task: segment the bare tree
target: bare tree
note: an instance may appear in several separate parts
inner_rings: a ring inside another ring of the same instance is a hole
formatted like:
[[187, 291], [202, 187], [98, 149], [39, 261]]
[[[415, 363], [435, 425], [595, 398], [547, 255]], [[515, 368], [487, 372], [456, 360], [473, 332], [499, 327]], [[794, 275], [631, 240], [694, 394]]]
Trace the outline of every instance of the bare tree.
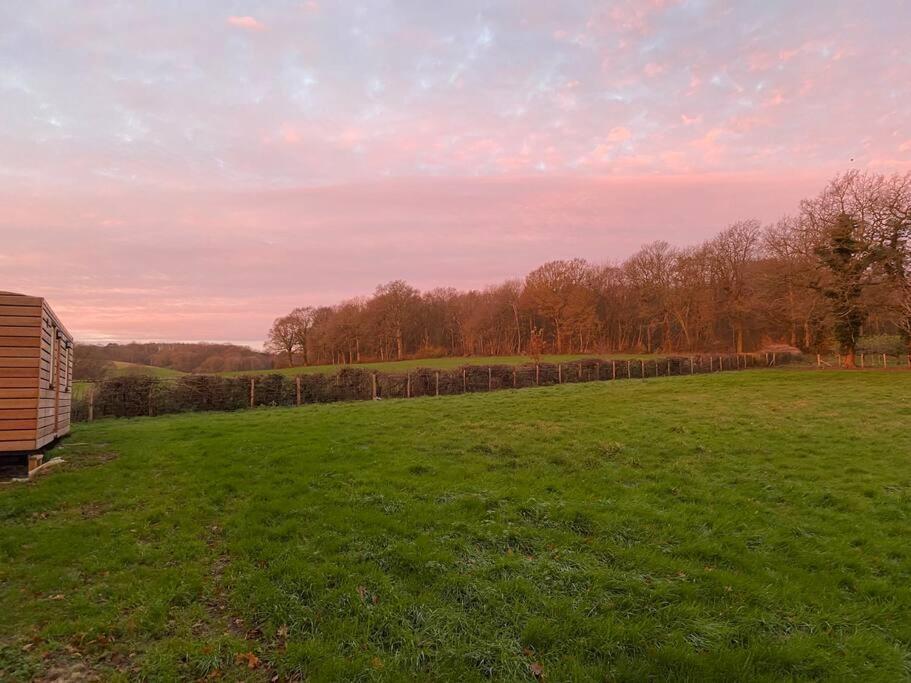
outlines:
[[593, 271], [589, 264], [581, 258], [568, 261], [553, 261], [545, 264], [528, 275], [525, 284], [525, 298], [545, 320], [553, 325], [554, 346], [557, 353], [564, 352], [564, 343], [575, 333], [579, 335], [580, 347], [584, 346], [585, 330], [591, 327], [596, 310], [596, 299], [592, 284]]
[[278, 354], [282, 353], [286, 354], [289, 367], [294, 367], [294, 351], [297, 347], [296, 324], [291, 315], [287, 315], [278, 318], [274, 321], [269, 331], [266, 346], [267, 350], [271, 351]]
[[732, 332], [734, 349], [738, 354], [744, 351], [744, 337], [746, 324], [752, 309], [752, 291], [749, 273], [750, 265], [754, 262], [760, 233], [760, 223], [754, 220], [736, 222], [721, 233], [708, 244], [709, 255], [716, 291], [719, 313]]
[[419, 302], [419, 292], [402, 280], [396, 280], [386, 284], [378, 286], [371, 302], [376, 314], [376, 318], [380, 329], [387, 339], [394, 341], [396, 358], [401, 359], [405, 357], [405, 340], [409, 325], [414, 319], [414, 313]]
[[308, 306], [295, 308], [288, 316], [291, 332], [293, 339], [293, 347], [302, 355], [303, 365], [309, 365], [308, 346], [308, 338], [314, 322], [314, 309]]

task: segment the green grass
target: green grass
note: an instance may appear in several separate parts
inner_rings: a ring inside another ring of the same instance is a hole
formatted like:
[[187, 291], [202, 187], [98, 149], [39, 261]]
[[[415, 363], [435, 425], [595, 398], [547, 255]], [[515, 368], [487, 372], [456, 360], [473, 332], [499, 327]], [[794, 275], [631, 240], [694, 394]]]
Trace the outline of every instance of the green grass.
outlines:
[[[162, 367], [118, 361], [111, 361], [112, 368], [106, 376], [109, 377], [116, 377], [134, 375], [150, 376], [160, 379], [171, 379], [183, 376], [187, 374], [181, 371]], [[73, 398], [80, 399], [84, 397], [90, 382], [82, 380], [77, 380], [73, 382]]]
[[51, 453], [70, 462], [32, 484], [0, 486], [0, 680], [46, 677], [171, 680], [220, 675], [223, 680], [270, 680], [274, 675], [322, 680], [531, 680], [538, 670], [549, 680], [908, 680], [911, 670], [911, 376], [902, 372], [832, 373], [784, 370], [575, 385], [451, 397], [266, 409], [230, 414], [184, 415], [78, 424], [69, 440]]
[[113, 376], [134, 375], [147, 375], [158, 378], [169, 378], [182, 376], [186, 373], [173, 369], [155, 366], [119, 361], [112, 361], [113, 370], [110, 374]]
[[[534, 363], [528, 356], [473, 356], [471, 357], [447, 357], [363, 363], [344, 366], [340, 365], [316, 365], [270, 370], [224, 372], [219, 374], [226, 376], [257, 375], [276, 373], [291, 376], [303, 374], [333, 374], [343, 367], [361, 368], [393, 373], [399, 373], [420, 368], [437, 369], [441, 370], [452, 369], [468, 365], [518, 365]], [[542, 355], [540, 360], [544, 363], [566, 363], [582, 359], [599, 357], [616, 359], [641, 358], [651, 359], [663, 357], [658, 355], [612, 354], [608, 355], [590, 354], [572, 354], [570, 355]]]

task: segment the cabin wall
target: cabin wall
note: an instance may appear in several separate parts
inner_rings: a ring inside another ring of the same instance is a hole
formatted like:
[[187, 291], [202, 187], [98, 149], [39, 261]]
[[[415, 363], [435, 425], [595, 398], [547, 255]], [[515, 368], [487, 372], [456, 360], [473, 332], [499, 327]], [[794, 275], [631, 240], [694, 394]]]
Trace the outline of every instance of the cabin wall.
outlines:
[[39, 426], [39, 366], [42, 355], [42, 338], [44, 302], [41, 298], [0, 295], [0, 451], [34, 450], [37, 446]]
[[42, 319], [40, 343], [40, 357], [38, 383], [39, 390], [38, 394], [36, 444], [40, 448], [60, 436], [67, 434], [70, 429], [71, 392], [73, 361], [73, 348], [72, 339], [45, 301], [42, 307]]

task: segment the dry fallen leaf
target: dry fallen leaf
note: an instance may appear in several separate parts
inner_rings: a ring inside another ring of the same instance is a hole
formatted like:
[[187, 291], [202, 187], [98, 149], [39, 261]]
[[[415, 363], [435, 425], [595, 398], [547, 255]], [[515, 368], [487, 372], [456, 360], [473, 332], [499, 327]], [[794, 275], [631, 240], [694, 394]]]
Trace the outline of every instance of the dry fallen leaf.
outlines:
[[378, 656], [374, 656], [371, 660], [371, 664], [372, 668], [377, 669], [382, 669], [384, 665], [382, 661]]
[[537, 662], [530, 664], [530, 670], [534, 677], [540, 679], [544, 678], [543, 665]]
[[260, 659], [252, 652], [241, 653], [237, 654], [234, 661], [238, 664], [246, 663], [247, 668], [252, 669], [258, 668], [260, 664]]

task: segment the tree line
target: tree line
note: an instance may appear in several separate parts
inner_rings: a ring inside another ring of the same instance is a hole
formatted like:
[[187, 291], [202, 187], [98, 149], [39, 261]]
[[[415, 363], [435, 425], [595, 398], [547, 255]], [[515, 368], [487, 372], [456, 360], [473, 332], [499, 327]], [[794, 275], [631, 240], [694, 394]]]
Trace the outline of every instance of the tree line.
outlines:
[[648, 244], [620, 264], [597, 264], [581, 259], [551, 261], [518, 279], [467, 292], [445, 287], [421, 292], [400, 279], [378, 286], [372, 296], [344, 301], [334, 306], [302, 306], [275, 320], [266, 344], [283, 365], [337, 363], [451, 355], [502, 355], [527, 353], [530, 347], [541, 346], [553, 353], [747, 351], [781, 343], [809, 352], [838, 351], [852, 367], [862, 335], [891, 335], [911, 355], [911, 173], [887, 175], [850, 171], [836, 176], [817, 197], [802, 201], [797, 212], [765, 227], [755, 220], [737, 221], [703, 244], [679, 248], [662, 241]]

